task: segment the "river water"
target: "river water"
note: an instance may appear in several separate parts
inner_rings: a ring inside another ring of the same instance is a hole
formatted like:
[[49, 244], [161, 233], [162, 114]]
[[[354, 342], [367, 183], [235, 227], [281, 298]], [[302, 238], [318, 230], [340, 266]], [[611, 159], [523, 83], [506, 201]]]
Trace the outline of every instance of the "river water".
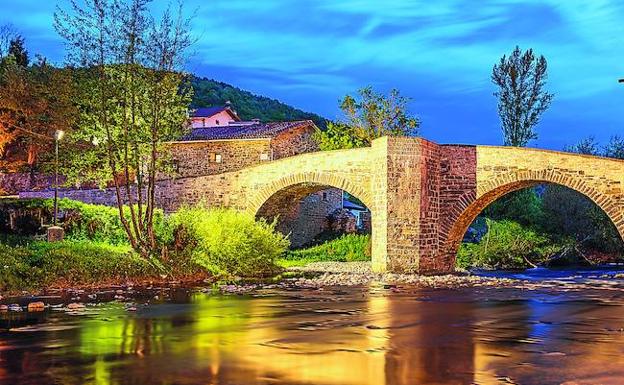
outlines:
[[[423, 289], [375, 284], [365, 287], [334, 287], [322, 289], [299, 289], [273, 288], [242, 295], [226, 295], [194, 289], [151, 289], [133, 295], [131, 303], [126, 299], [100, 302], [74, 311], [54, 307], [38, 313], [0, 313], [0, 366], [0, 384], [134, 384], [294, 384], [376, 384], [624, 384], [624, 279], [604, 278], [612, 270], [598, 271], [551, 271], [537, 270], [518, 273], [486, 273], [492, 275], [527, 279], [530, 283], [503, 288]], [[65, 299], [47, 298], [45, 302], [61, 304]], [[114, 292], [99, 294], [99, 298], [113, 299]]]

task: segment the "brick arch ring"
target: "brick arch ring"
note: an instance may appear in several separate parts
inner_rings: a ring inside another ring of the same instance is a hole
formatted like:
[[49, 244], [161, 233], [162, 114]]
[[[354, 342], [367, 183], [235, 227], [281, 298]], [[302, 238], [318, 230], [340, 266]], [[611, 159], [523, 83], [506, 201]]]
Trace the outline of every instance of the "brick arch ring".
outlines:
[[277, 193], [292, 186], [308, 183], [316, 184], [326, 186], [329, 188], [337, 188], [345, 191], [359, 199], [370, 209], [371, 207], [371, 194], [360, 186], [352, 182], [345, 178], [330, 173], [314, 172], [307, 172], [294, 174], [278, 179], [265, 186], [248, 200], [245, 211], [253, 215], [256, 215], [265, 202]]
[[610, 197], [589, 186], [580, 178], [570, 177], [544, 170], [545, 171], [536, 171], [513, 173], [489, 181], [478, 187], [476, 200], [472, 191], [472, 197], [467, 196], [458, 200], [458, 204], [451, 211], [451, 217], [447, 219], [453, 223], [449, 229], [441, 234], [443, 248], [441, 252], [454, 260], [462, 240], [470, 225], [487, 206], [508, 193], [543, 183], [549, 183], [566, 187], [578, 192], [592, 201], [605, 212], [624, 241], [624, 207], [619, 207], [616, 201]]

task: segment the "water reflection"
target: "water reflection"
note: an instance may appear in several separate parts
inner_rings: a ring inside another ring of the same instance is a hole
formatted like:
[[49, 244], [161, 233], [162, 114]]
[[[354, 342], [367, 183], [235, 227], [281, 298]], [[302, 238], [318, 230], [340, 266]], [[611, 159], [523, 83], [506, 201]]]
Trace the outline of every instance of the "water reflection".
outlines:
[[326, 384], [496, 384], [504, 383], [557, 384], [572, 380], [578, 383], [621, 383], [624, 376], [624, 297], [617, 291], [556, 292], [547, 290], [490, 289], [426, 290], [372, 287], [362, 288], [297, 291], [272, 291], [250, 296], [223, 296], [188, 291], [158, 303], [139, 305], [137, 312], [128, 312], [122, 303], [112, 302], [89, 308], [80, 315], [68, 315], [57, 310], [45, 313], [32, 325], [0, 333], [0, 383], [15, 384]]

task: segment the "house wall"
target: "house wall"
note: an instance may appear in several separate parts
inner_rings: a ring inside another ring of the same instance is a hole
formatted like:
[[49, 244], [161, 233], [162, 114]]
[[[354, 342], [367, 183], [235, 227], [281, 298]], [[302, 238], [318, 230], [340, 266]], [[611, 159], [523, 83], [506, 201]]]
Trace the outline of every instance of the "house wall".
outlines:
[[313, 137], [314, 127], [310, 126], [306, 126], [293, 130], [285, 132], [272, 139], [271, 144], [274, 159], [279, 159], [304, 153], [318, 151], [319, 149], [318, 145]]
[[193, 128], [211, 127], [220, 126], [227, 126], [231, 122], [235, 121], [231, 114], [226, 111], [222, 111], [210, 117], [197, 117], [191, 118], [191, 123]]
[[342, 207], [342, 190], [333, 188], [319, 190], [318, 186], [301, 185], [281, 191], [270, 198], [259, 211], [257, 216], [271, 221], [277, 218], [276, 229], [289, 237], [291, 248], [298, 248], [310, 243], [322, 232], [329, 229], [330, 224], [328, 216]]
[[[283, 158], [309, 152], [318, 151], [318, 146], [312, 136], [314, 127], [307, 126], [283, 133], [272, 139], [257, 139], [186, 142], [177, 142], [171, 145], [171, 152], [177, 171], [177, 176], [184, 177], [212, 175], [231, 171], [235, 171], [270, 160]], [[216, 155], [221, 155], [221, 162], [216, 162]], [[267, 160], [260, 159], [263, 153]]]
[[[177, 172], [177, 176], [182, 177], [187, 177], [220, 174], [225, 172], [234, 171], [263, 162], [260, 155], [265, 154], [270, 158], [271, 154], [270, 139], [259, 139], [257, 140], [230, 140], [226, 141], [182, 142], [172, 144], [171, 152]], [[217, 155], [221, 155], [221, 161], [217, 162]]]

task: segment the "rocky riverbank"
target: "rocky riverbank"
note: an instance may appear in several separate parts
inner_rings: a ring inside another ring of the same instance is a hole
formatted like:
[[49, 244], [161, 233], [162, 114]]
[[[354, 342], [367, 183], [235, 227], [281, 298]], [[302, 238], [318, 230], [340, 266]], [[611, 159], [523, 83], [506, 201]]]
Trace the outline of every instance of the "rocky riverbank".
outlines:
[[227, 293], [244, 293], [262, 289], [279, 287], [284, 288], [320, 288], [340, 286], [356, 286], [379, 285], [389, 287], [404, 285], [415, 287], [434, 288], [489, 287], [495, 287], [512, 286], [518, 284], [518, 280], [504, 278], [484, 277], [472, 275], [468, 273], [461, 273], [431, 276], [417, 275], [412, 274], [376, 273], [372, 271], [370, 262], [314, 262], [302, 267], [293, 267], [288, 269], [285, 275], [287, 277], [274, 284], [246, 283], [220, 285], [220, 291]]

